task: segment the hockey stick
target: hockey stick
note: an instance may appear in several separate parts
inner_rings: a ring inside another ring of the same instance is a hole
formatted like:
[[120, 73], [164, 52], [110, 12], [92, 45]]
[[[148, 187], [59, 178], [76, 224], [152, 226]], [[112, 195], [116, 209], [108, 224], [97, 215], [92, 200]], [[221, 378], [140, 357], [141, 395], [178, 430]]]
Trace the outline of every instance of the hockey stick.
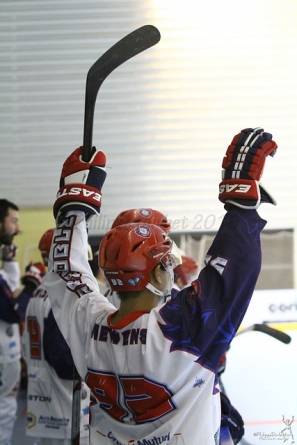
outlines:
[[151, 25], [146, 25], [137, 29], [126, 36], [119, 41], [103, 54], [91, 67], [88, 72], [86, 81], [85, 104], [83, 151], [83, 161], [89, 161], [92, 155], [92, 147], [93, 125], [96, 100], [98, 92], [102, 84], [109, 74], [122, 64], [131, 58], [158, 43], [161, 37], [158, 29]]
[[[83, 138], [83, 152], [82, 157], [85, 162], [89, 161], [92, 155], [93, 124], [96, 101], [99, 90], [104, 81], [115, 69], [128, 60], [159, 42], [161, 37], [158, 29], [151, 25], [145, 25], [132, 32], [120, 40], [102, 55], [91, 67], [88, 72], [86, 80], [85, 101], [84, 129]], [[71, 441], [72, 445], [79, 445], [80, 441], [81, 384], [82, 380], [75, 366], [73, 368], [73, 391], [72, 412]]]
[[287, 334], [277, 329], [273, 328], [272, 328], [265, 323], [261, 323], [263, 324], [254, 324], [242, 330], [235, 335], [237, 336], [246, 332], [252, 331], [256, 331], [264, 333], [288, 345], [291, 341], [291, 337]]
[[221, 426], [220, 431], [220, 445], [234, 445], [230, 431], [228, 427], [226, 426]]
[[73, 365], [73, 379], [72, 408], [72, 412], [71, 435], [71, 445], [80, 445], [80, 428], [81, 402], [81, 398], [82, 380], [74, 364]]

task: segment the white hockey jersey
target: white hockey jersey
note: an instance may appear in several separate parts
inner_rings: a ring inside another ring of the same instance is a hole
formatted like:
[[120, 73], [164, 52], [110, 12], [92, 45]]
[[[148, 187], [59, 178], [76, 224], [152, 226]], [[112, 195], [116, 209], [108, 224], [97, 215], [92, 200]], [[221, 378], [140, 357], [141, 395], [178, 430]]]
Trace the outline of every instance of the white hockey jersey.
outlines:
[[87, 233], [83, 212], [72, 212], [55, 231], [49, 272], [45, 278], [45, 283], [57, 322], [71, 349], [77, 369], [92, 391], [91, 418], [91, 445], [151, 445], [164, 444], [187, 445], [213, 445], [219, 443], [220, 427], [220, 398], [216, 372], [217, 364], [234, 336], [243, 317], [254, 289], [261, 265], [261, 252], [258, 235], [266, 223], [258, 217], [257, 211], [233, 208], [226, 214], [219, 231], [206, 257], [206, 265], [192, 286], [181, 291], [176, 298], [148, 312], [134, 312], [116, 325], [111, 324], [111, 315], [117, 310], [99, 293], [97, 281], [92, 275], [87, 258]]
[[[55, 333], [55, 320], [50, 321], [51, 313], [51, 306], [45, 289], [42, 284], [37, 289], [28, 304], [26, 314], [25, 327], [22, 339], [22, 348], [23, 356], [27, 364], [28, 374], [27, 407], [27, 420], [26, 435], [43, 438], [64, 439], [71, 439], [72, 401], [73, 384], [72, 377], [72, 359], [69, 349], [59, 331]], [[90, 392], [86, 384], [82, 382], [82, 393], [80, 423], [81, 439], [88, 438], [89, 434], [89, 412]], [[48, 326], [49, 336], [46, 336], [46, 323], [52, 323]], [[54, 357], [57, 372], [51, 364]], [[52, 352], [47, 354], [47, 348], [51, 348]], [[68, 374], [66, 368], [70, 368]], [[46, 346], [46, 342], [51, 343]], [[60, 376], [69, 378], [60, 378]], [[84, 443], [88, 443], [87, 439]]]
[[15, 261], [3, 261], [3, 267], [0, 271], [0, 346], [0, 363], [8, 363], [13, 361], [20, 360], [21, 354], [20, 337], [19, 324], [11, 321], [11, 316], [8, 312], [13, 312], [13, 308], [7, 305], [7, 300], [13, 296], [11, 294], [16, 290], [19, 284], [20, 274], [19, 264]]

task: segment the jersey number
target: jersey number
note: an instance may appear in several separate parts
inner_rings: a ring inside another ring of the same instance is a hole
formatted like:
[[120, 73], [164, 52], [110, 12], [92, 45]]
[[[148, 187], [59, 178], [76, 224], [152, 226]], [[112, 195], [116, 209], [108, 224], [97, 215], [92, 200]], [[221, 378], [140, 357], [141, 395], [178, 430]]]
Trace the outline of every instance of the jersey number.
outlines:
[[31, 359], [35, 359], [40, 360], [42, 356], [41, 355], [41, 341], [40, 326], [36, 317], [31, 316], [27, 318], [27, 329], [29, 333], [30, 341], [30, 355]]
[[[86, 382], [99, 402], [102, 409], [109, 413], [112, 417], [120, 421], [125, 417], [129, 415], [136, 423], [152, 422], [168, 413], [176, 408], [171, 398], [172, 394], [166, 385], [160, 384], [143, 376], [117, 376], [113, 373], [89, 371]], [[126, 406], [130, 410], [127, 412]]]

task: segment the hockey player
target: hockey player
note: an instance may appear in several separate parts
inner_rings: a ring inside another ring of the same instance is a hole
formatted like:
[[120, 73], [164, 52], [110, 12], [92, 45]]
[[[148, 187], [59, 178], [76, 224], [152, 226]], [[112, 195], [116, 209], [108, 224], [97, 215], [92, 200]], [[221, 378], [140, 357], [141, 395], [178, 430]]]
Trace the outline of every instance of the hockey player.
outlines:
[[14, 300], [14, 308], [19, 318], [20, 330], [20, 334], [22, 337], [24, 326], [26, 309], [29, 302], [37, 288], [37, 287], [41, 285], [43, 281], [43, 278], [46, 272], [45, 266], [40, 262], [35, 262], [31, 261], [25, 269], [24, 275], [21, 278], [21, 283], [23, 284], [23, 288], [16, 298]]
[[[162, 228], [165, 232], [169, 234], [171, 229], [171, 225], [164, 214], [156, 210], [149, 208], [141, 208], [139, 209], [132, 209], [121, 212], [115, 219], [111, 228], [117, 227], [120, 225], [134, 222], [154, 224]], [[232, 404], [225, 394], [221, 390], [220, 394], [221, 402], [221, 426], [227, 426], [234, 444], [237, 444], [244, 434], [243, 420], [240, 414]], [[194, 259], [181, 251], [181, 257], [182, 263], [175, 267], [174, 272], [174, 283], [168, 300], [176, 297], [179, 291], [189, 285], [197, 278], [198, 272], [198, 265]], [[117, 309], [120, 305], [120, 299], [117, 293], [110, 289], [104, 294]], [[224, 361], [224, 370], [226, 363], [226, 354], [225, 352], [219, 362], [219, 372], [223, 372], [222, 365]], [[101, 288], [99, 284], [100, 292]]]
[[233, 138], [223, 162], [223, 179], [220, 185], [219, 199], [225, 204], [226, 214], [205, 259], [205, 266], [191, 286], [182, 290], [177, 297], [162, 305], [157, 305], [170, 292], [173, 282], [173, 270], [179, 263], [179, 254], [172, 241], [163, 230], [152, 224], [134, 223], [117, 227], [106, 234], [100, 246], [100, 264], [112, 289], [120, 293], [121, 306], [117, 311], [99, 291], [97, 282], [91, 272], [87, 259], [87, 240], [86, 221], [93, 214], [99, 214], [101, 202], [101, 191], [105, 176], [105, 154], [96, 151], [90, 162], [81, 162], [82, 147], [76, 149], [64, 163], [57, 198], [53, 210], [58, 223], [54, 235], [49, 271], [45, 278], [45, 283], [58, 324], [71, 349], [76, 367], [96, 398], [97, 403], [92, 406], [91, 444], [138, 444], [160, 444], [213, 445], [219, 443], [220, 429], [220, 400], [216, 374], [218, 362], [236, 333], [250, 301], [261, 267], [260, 233], [265, 224], [256, 211], [262, 201], [275, 203], [259, 182], [266, 157], [276, 151], [277, 146], [270, 134], [258, 128], [244, 130]]
[[[27, 420], [26, 435], [35, 437], [35, 445], [71, 445], [71, 427], [73, 380], [73, 362], [70, 350], [61, 333], [53, 316], [49, 300], [44, 286], [41, 284], [34, 293], [27, 307], [24, 333], [22, 339], [22, 346], [23, 356], [27, 364], [28, 374], [27, 405]], [[82, 382], [82, 391], [80, 423], [80, 445], [89, 445], [89, 388]], [[48, 229], [40, 239], [39, 246], [44, 264], [47, 268], [50, 248], [54, 229]]]
[[21, 367], [20, 360], [21, 355], [20, 348], [20, 336], [18, 320], [18, 316], [14, 309], [14, 302], [13, 298], [20, 282], [20, 271], [18, 262], [15, 259], [16, 247], [13, 243], [14, 238], [20, 230], [19, 219], [19, 209], [17, 205], [5, 199], [0, 199], [0, 258], [2, 261], [2, 266], [0, 270], [0, 444], [10, 445], [17, 409], [17, 395], [20, 378], [20, 371]]

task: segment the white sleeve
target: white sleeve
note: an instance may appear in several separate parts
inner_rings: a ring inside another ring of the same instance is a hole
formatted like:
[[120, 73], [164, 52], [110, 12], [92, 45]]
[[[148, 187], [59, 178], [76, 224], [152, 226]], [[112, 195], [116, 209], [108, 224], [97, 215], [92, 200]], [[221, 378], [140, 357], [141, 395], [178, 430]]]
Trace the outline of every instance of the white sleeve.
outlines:
[[5, 273], [5, 279], [11, 290], [13, 293], [18, 287], [19, 289], [20, 281], [20, 270], [19, 265], [17, 261], [3, 261], [3, 270]]
[[85, 355], [89, 349], [93, 327], [97, 319], [103, 317], [107, 314], [116, 311], [115, 307], [100, 293], [97, 281], [93, 275], [88, 260], [88, 242], [84, 212], [68, 212], [65, 221], [55, 229], [49, 262], [49, 271], [44, 280], [44, 284], [46, 288], [57, 323], [70, 348], [76, 366], [82, 378], [86, 376], [87, 370]]

